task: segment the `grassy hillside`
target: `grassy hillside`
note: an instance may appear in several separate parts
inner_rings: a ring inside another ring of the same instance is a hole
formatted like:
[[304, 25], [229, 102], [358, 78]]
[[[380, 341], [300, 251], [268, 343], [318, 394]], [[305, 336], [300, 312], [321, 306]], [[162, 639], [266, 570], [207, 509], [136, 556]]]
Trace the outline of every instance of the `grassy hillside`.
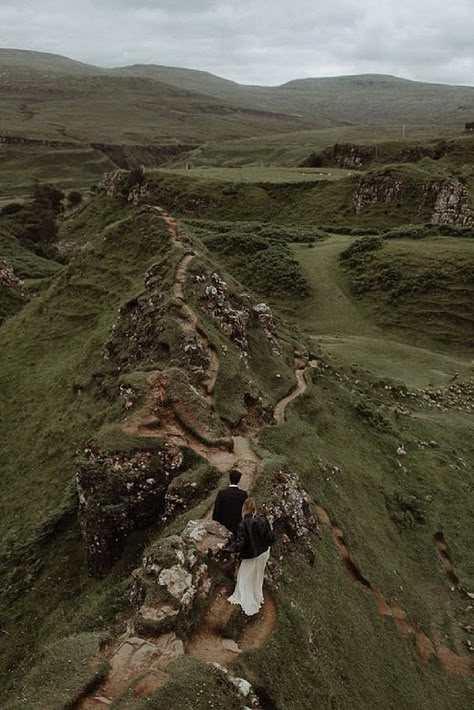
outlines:
[[[134, 611], [130, 605], [131, 575], [144, 550], [160, 549], [169, 533], [181, 533], [188, 519], [203, 517], [213, 499], [230, 451], [214, 444], [239, 433], [262, 459], [252, 489], [260, 502], [271, 500], [280, 469], [287, 465], [299, 475], [321, 524], [299, 544], [277, 539], [268, 585], [277, 605], [276, 627], [267, 641], [237, 656], [229, 668], [251, 681], [269, 707], [288, 710], [313, 708], [468, 710], [473, 689], [469, 657], [469, 598], [474, 582], [470, 499], [473, 464], [470, 280], [473, 240], [463, 236], [381, 239], [372, 250], [359, 249], [352, 235], [334, 235], [314, 225], [371, 222], [386, 226], [414, 213], [412, 200], [401, 210], [392, 204], [356, 217], [350, 198], [359, 178], [295, 183], [187, 176], [162, 172], [151, 176], [145, 201], [189, 218], [177, 225], [163, 212], [132, 207], [125, 199], [136, 175], [119, 174], [109, 186], [110, 197], [101, 192], [63, 219], [56, 242], [68, 257], [64, 264], [31, 251], [5, 221], [0, 247], [20, 275], [42, 281], [37, 295], [0, 325], [0, 449], [2, 453], [0, 639], [1, 705], [9, 710], [76, 707], [82, 692], [111, 677], [104, 651], [122, 634]], [[247, 702], [213, 667], [185, 652], [170, 669], [171, 677], [156, 693], [137, 678], [125, 683], [113, 705], [130, 710], [165, 707], [242, 709]], [[187, 491], [163, 526], [163, 508], [140, 509], [144, 488], [134, 489], [141, 476], [163, 486], [169, 454], [180, 468], [172, 489]], [[318, 360], [302, 376], [308, 385], [278, 426], [271, 422], [273, 408], [295, 387], [293, 348]], [[434, 537], [443, 534], [459, 581], [449, 580], [439, 557]], [[100, 577], [90, 577], [92, 556], [110, 545]], [[444, 653], [420, 658], [415, 631]], [[377, 590], [388, 605], [407, 614], [397, 620], [377, 611]], [[221, 585], [232, 583], [225, 569], [217, 571], [209, 564]], [[78, 501], [73, 482], [76, 472], [81, 482]], [[387, 280], [389, 266], [400, 278]], [[90, 538], [104, 546], [91, 551]], [[273, 312], [261, 306], [270, 298]]]
[[363, 255], [348, 251], [341, 253], [342, 263], [349, 277], [351, 289], [356, 296], [369, 304], [377, 322], [399, 333], [406, 332], [410, 339], [421, 344], [431, 340], [447, 348], [474, 351], [474, 239], [440, 237], [417, 240], [386, 239], [378, 248]]
[[[270, 221], [291, 224], [297, 223], [306, 225], [382, 229], [414, 223], [426, 223], [431, 221], [436, 197], [431, 186], [443, 185], [452, 171], [437, 170], [420, 163], [387, 166], [366, 172], [348, 171], [334, 169], [303, 169], [298, 172], [291, 172], [291, 183], [288, 179], [289, 172], [282, 169], [230, 168], [223, 169], [197, 168], [186, 171], [164, 170], [152, 171], [149, 176], [149, 192], [157, 202], [183, 216], [239, 221], [243, 220]], [[472, 178], [462, 178], [462, 184], [466, 186], [466, 207], [473, 203], [470, 194], [473, 184]], [[299, 174], [300, 181], [293, 179]]]
[[23, 198], [30, 193], [32, 184], [35, 180], [56, 184], [63, 190], [72, 190], [83, 189], [100, 182], [105, 172], [116, 169], [116, 165], [99, 151], [92, 148], [78, 145], [66, 147], [27, 145], [10, 145], [1, 147], [0, 159], [2, 170], [2, 183], [0, 187], [0, 203]]
[[3, 49], [0, 54], [0, 64], [3, 68], [0, 86], [0, 133], [51, 139], [65, 138], [75, 141], [139, 143], [160, 141], [203, 142], [246, 138], [307, 129], [364, 124], [397, 127], [407, 123], [411, 127], [430, 126], [461, 131], [465, 122], [472, 119], [474, 88], [427, 84], [380, 76], [341, 77], [295, 81], [280, 87], [242, 86], [202, 72], [155, 66], [137, 66], [106, 70], [50, 54]]

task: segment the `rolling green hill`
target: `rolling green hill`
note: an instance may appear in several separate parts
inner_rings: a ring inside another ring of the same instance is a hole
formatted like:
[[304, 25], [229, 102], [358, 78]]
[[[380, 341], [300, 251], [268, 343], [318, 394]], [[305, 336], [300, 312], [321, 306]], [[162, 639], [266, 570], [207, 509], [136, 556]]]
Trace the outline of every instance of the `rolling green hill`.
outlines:
[[376, 75], [297, 80], [279, 87], [243, 86], [204, 72], [151, 65], [105, 69], [91, 66], [55, 55], [4, 49], [0, 53], [0, 134], [9, 133], [32, 137], [90, 141], [137, 143], [163, 141], [205, 142], [211, 139], [225, 140], [314, 128], [359, 124], [428, 126], [461, 130], [474, 113], [474, 88], [429, 84]]

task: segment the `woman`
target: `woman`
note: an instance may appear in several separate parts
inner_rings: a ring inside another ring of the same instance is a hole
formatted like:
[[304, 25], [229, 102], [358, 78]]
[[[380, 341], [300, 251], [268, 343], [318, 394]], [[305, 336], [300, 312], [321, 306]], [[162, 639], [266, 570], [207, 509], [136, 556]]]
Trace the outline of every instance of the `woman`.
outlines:
[[270, 547], [274, 539], [273, 532], [269, 523], [265, 516], [257, 514], [256, 504], [254, 498], [247, 498], [242, 509], [242, 520], [239, 525], [235, 543], [232, 545], [232, 549], [240, 554], [241, 560], [234, 592], [227, 600], [231, 603], [240, 605], [246, 615], [250, 616], [258, 613], [263, 602], [263, 584], [265, 567], [270, 554]]

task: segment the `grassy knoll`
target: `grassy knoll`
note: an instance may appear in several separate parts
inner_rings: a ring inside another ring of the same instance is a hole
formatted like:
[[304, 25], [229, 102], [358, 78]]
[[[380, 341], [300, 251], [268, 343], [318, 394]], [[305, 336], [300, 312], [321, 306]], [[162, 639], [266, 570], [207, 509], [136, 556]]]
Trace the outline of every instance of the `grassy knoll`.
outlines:
[[[182, 217], [197, 217], [214, 220], [251, 221], [270, 221], [290, 224], [307, 225], [386, 229], [412, 223], [424, 224], [431, 220], [434, 200], [426, 199], [426, 188], [434, 181], [440, 183], [448, 177], [444, 172], [436, 173], [420, 164], [393, 165], [373, 169], [362, 174], [352, 171], [351, 175], [334, 180], [326, 179], [311, 180], [304, 174], [298, 182], [275, 182], [275, 169], [261, 170], [262, 180], [247, 182], [223, 180], [224, 171], [200, 170], [194, 178], [192, 169], [179, 174], [158, 170], [149, 174], [148, 184], [150, 193], [155, 201]], [[237, 175], [253, 173], [249, 168], [237, 171]], [[226, 170], [225, 175], [236, 175], [235, 171]], [[472, 182], [466, 181], [469, 190]]]
[[[401, 150], [404, 144], [399, 125], [352, 124], [353, 125], [314, 129], [228, 141], [217, 141], [207, 142], [175, 161], [176, 166], [188, 163], [193, 167], [207, 166], [211, 167], [220, 166], [236, 167], [249, 165], [258, 166], [292, 167], [299, 164], [313, 152], [318, 152], [336, 143], [355, 143], [365, 145], [377, 145], [392, 142]], [[453, 138], [459, 135], [459, 130], [435, 128], [421, 124], [408, 127], [406, 140], [420, 142], [432, 140]]]
[[406, 332], [412, 341], [419, 344], [434, 342], [448, 349], [471, 352], [474, 348], [474, 239], [458, 237], [436, 237], [421, 240], [391, 239], [377, 243], [377, 248], [364, 254], [347, 251], [343, 261], [353, 293], [364, 301], [369, 306], [377, 321], [399, 333]]

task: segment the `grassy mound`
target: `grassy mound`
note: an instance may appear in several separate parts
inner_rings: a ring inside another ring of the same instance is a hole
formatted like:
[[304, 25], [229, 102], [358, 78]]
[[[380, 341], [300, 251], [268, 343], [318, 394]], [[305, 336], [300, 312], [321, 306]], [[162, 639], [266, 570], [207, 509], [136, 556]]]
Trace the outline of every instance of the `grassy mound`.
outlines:
[[399, 331], [406, 331], [415, 341], [433, 341], [447, 348], [470, 351], [474, 348], [474, 243], [473, 239], [446, 237], [434, 237], [421, 240], [392, 239], [383, 241], [376, 237], [369, 237], [355, 242], [341, 254], [341, 259], [349, 276], [352, 292], [369, 304], [379, 323]]

